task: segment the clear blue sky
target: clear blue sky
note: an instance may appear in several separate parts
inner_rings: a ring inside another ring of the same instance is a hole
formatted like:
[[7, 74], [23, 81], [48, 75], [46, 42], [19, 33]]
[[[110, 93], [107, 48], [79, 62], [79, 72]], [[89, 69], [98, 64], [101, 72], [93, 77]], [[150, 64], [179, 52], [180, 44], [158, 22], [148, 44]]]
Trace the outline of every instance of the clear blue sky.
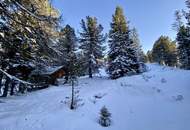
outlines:
[[172, 30], [172, 24], [174, 21], [174, 14], [175, 10], [180, 10], [186, 8], [184, 0], [53, 0], [53, 5], [59, 10], [63, 17], [63, 24], [69, 24], [77, 30], [80, 30], [80, 23], [81, 19], [87, 16], [94, 16], [98, 18], [98, 22], [104, 26], [104, 32], [108, 32], [110, 28], [110, 23], [112, 19], [112, 15], [114, 12], [116, 6], [118, 5], [122, 7], [124, 11], [126, 17], [130, 22], [131, 27], [135, 26], [137, 28], [144, 51], [151, 49], [153, 44], [155, 40], [157, 40], [160, 35], [166, 35], [170, 37], [174, 40], [175, 38], [176, 32]]

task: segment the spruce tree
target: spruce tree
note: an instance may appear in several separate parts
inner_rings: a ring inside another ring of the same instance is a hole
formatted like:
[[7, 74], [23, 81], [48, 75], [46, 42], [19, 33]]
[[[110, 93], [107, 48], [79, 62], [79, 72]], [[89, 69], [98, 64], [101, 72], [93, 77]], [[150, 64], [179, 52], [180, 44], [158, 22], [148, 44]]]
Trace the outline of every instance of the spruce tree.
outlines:
[[178, 45], [178, 48], [179, 60], [181, 68], [188, 69], [189, 71], [190, 67], [190, 1], [188, 0], [186, 0], [186, 3], [188, 10], [186, 13], [185, 11], [183, 12], [186, 20], [187, 22], [186, 26], [185, 24], [184, 26], [181, 19], [181, 16], [179, 17], [180, 16], [176, 14], [176, 23], [179, 23], [177, 24], [178, 30], [176, 31], [178, 31], [176, 40]]
[[[48, 0], [25, 0], [19, 1], [11, 0], [4, 0], [0, 2], [0, 10], [1, 14], [0, 21], [0, 70], [4, 71], [13, 76], [22, 80], [29, 80], [32, 69], [38, 69], [38, 64], [45, 66], [57, 56], [56, 52], [51, 46], [53, 41], [56, 33], [56, 28], [58, 24], [58, 14], [56, 10], [51, 6]], [[12, 80], [8, 80], [6, 76], [5, 76], [0, 79], [0, 81], [5, 80], [6, 86], [2, 94], [6, 97], [9, 92], [11, 86], [11, 90], [10, 94], [14, 94], [14, 89], [17, 85], [20, 90], [21, 86], [25, 86], [26, 90], [27, 85], [22, 85], [20, 80], [15, 84], [16, 81]], [[17, 72], [15, 68], [19, 66], [24, 67], [28, 69], [32, 68], [30, 72], [23, 71]], [[10, 70], [15, 70], [14, 72]]]
[[130, 38], [131, 38], [134, 45], [133, 46], [136, 51], [137, 58], [137, 62], [141, 63], [140, 64], [139, 72], [140, 71], [141, 72], [145, 72], [146, 70], [146, 65], [143, 63], [145, 63], [147, 59], [146, 60], [146, 55], [144, 53], [142, 49], [142, 45], [141, 47], [139, 36], [136, 28], [133, 28], [130, 32]]
[[59, 48], [62, 53], [67, 54], [72, 51], [76, 51], [77, 43], [77, 39], [74, 28], [73, 28], [69, 25], [67, 25], [61, 30], [60, 35], [59, 44]]
[[138, 33], [136, 28], [133, 28], [130, 33], [130, 38], [132, 39], [134, 46], [135, 47], [137, 52], [135, 53], [137, 53], [137, 57], [139, 62], [145, 62], [145, 57], [144, 53], [142, 49], [142, 46], [140, 45], [140, 41]]
[[86, 19], [86, 21], [82, 19], [81, 23], [82, 31], [80, 32], [80, 36], [79, 40], [80, 44], [79, 48], [83, 50], [82, 51], [84, 55], [85, 56], [83, 65], [84, 65], [87, 70], [86, 70], [90, 78], [92, 78], [92, 74], [98, 71], [99, 67], [100, 67], [97, 62], [97, 59], [99, 59], [103, 58], [104, 55], [103, 52], [105, 49], [105, 48], [103, 45], [104, 41], [105, 43], [105, 38], [106, 38], [104, 34], [102, 33], [103, 29], [102, 25], [97, 23], [97, 19], [89, 16], [87, 16]]
[[77, 45], [77, 38], [75, 34], [75, 30], [69, 25], [67, 25], [61, 30], [60, 35], [60, 36], [57, 48], [58, 48], [58, 49], [61, 53], [60, 57], [58, 58], [60, 59], [59, 64], [65, 67], [66, 74], [65, 77], [66, 81], [64, 82], [67, 83], [69, 76], [68, 78], [69, 74], [69, 67], [71, 63], [70, 63], [73, 58], [73, 56], [70, 56], [74, 54], [77, 55], [75, 53]]
[[75, 109], [77, 106], [76, 87], [77, 79], [78, 73], [77, 75], [78, 71], [78, 65], [76, 54], [72, 52], [69, 52], [68, 56], [69, 56], [68, 64], [68, 68], [67, 79], [71, 85], [71, 91], [72, 89], [71, 94], [71, 100], [70, 109]]
[[70, 109], [75, 109], [77, 106], [77, 97], [76, 92], [77, 94], [78, 90], [76, 90], [77, 82], [77, 78], [79, 74], [80, 65], [79, 64], [78, 58], [76, 53], [77, 47], [77, 36], [76, 38], [74, 27], [73, 29], [70, 25], [66, 25], [63, 29], [61, 29], [59, 37], [60, 37], [57, 46], [58, 50], [62, 53], [61, 54], [59, 58], [60, 60], [59, 64], [63, 66], [64, 66], [65, 72], [65, 82], [63, 83], [67, 83], [71, 85], [71, 94]]
[[101, 108], [100, 113], [100, 117], [99, 122], [101, 126], [106, 127], [110, 126], [111, 124], [111, 114], [105, 106]]
[[182, 27], [180, 28], [178, 34], [177, 32], [177, 37], [176, 39], [178, 44], [178, 48], [179, 60], [181, 68], [188, 69], [190, 69], [190, 39], [189, 41], [190, 36], [188, 30], [189, 29], [184, 26], [180, 26]]
[[153, 62], [156, 62], [163, 65], [174, 66], [176, 66], [177, 62], [176, 46], [177, 45], [168, 38], [170, 37], [165, 36], [161, 36], [155, 43], [152, 50], [152, 54]]
[[56, 33], [56, 28], [58, 24], [58, 14], [56, 10], [51, 6], [48, 0], [35, 0], [13, 1], [5, 0], [0, 3], [1, 16], [0, 19], [0, 51], [2, 50], [4, 54], [3, 59], [6, 60], [10, 60], [6, 67], [11, 68], [15, 64], [23, 64], [27, 65], [32, 64], [39, 64], [40, 61], [43, 64], [52, 58], [55, 52], [50, 46], [54, 37]]
[[147, 56], [148, 62], [151, 63], [153, 62], [152, 51], [148, 50], [146, 54]]
[[108, 73], [112, 79], [115, 79], [123, 76], [127, 74], [131, 74], [138, 73], [139, 71], [139, 65], [137, 56], [137, 52], [134, 44], [131, 38], [130, 37], [130, 33], [128, 25], [128, 23], [127, 23], [121, 7], [117, 7], [114, 15], [113, 16], [111, 25], [111, 29], [109, 33], [109, 45], [110, 49], [108, 55], [108, 67], [107, 69]]

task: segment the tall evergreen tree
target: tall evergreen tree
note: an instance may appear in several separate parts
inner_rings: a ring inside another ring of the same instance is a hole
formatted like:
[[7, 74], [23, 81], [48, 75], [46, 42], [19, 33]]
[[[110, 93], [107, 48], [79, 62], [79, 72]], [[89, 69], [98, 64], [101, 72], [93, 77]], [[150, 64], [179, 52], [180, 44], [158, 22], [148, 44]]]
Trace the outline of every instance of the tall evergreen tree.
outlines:
[[76, 94], [77, 94], [76, 91], [77, 79], [79, 67], [78, 60], [75, 53], [73, 52], [69, 52], [68, 57], [69, 55], [68, 64], [69, 62], [68, 67], [68, 72], [66, 76], [67, 76], [67, 79], [71, 85], [71, 91], [72, 89], [71, 94], [71, 100], [70, 109], [73, 109], [77, 107], [77, 105], [76, 107], [77, 103], [76, 99], [77, 101], [76, 97], [77, 99]]
[[137, 56], [137, 52], [134, 44], [131, 38], [130, 37], [130, 33], [129, 28], [126, 21], [123, 11], [121, 7], [116, 7], [115, 13], [113, 16], [111, 25], [111, 29], [109, 33], [109, 43], [110, 50], [108, 54], [108, 70], [107, 68], [108, 73], [112, 79], [115, 79], [123, 76], [127, 74], [136, 73], [140, 72], [139, 71], [139, 65]]
[[152, 51], [148, 50], [146, 55], [147, 55], [148, 62], [151, 63], [153, 62]]
[[[13, 0], [4, 0], [0, 2], [0, 53], [3, 53], [0, 57], [0, 65], [1, 73], [5, 72], [23, 80], [27, 80], [31, 77], [29, 75], [33, 69], [37, 69], [39, 64], [44, 66], [48, 64], [46, 63], [50, 61], [58, 54], [50, 46], [54, 37], [56, 32], [56, 28], [58, 24], [58, 13], [55, 13], [56, 11], [50, 4], [48, 0], [21, 0], [17, 1]], [[11, 90], [10, 94], [13, 94], [13, 90], [15, 86], [19, 86], [19, 90], [25, 86], [26, 89], [26, 85], [19, 85], [13, 80], [10, 80], [10, 77], [4, 76], [6, 79], [5, 88], [3, 92], [3, 96], [7, 96], [10, 86]], [[30, 72], [23, 71], [21, 72], [17, 72], [14, 68], [19, 66], [27, 68]], [[18, 80], [16, 81], [20, 83], [22, 81]], [[10, 70], [15, 70], [14, 72]], [[54, 13], [49, 12], [55, 12]]]
[[[77, 43], [77, 38], [75, 34], [75, 30], [69, 25], [67, 25], [61, 30], [60, 35], [59, 41], [58, 43], [58, 47], [57, 47], [58, 49], [61, 53], [60, 58], [59, 56], [60, 61], [59, 61], [60, 63], [59, 64], [65, 67], [66, 74], [65, 78], [66, 80], [66, 84], [69, 78], [69, 67], [72, 61], [73, 57], [76, 57], [75, 51], [76, 51]], [[75, 56], [73, 56], [74, 54]], [[73, 68], [72, 66], [71, 68]]]
[[80, 35], [79, 42], [81, 43], [79, 47], [82, 51], [85, 57], [83, 66], [87, 66], [85, 68], [87, 69], [89, 77], [92, 78], [92, 74], [98, 71], [99, 66], [100, 67], [97, 62], [97, 59], [99, 59], [103, 58], [104, 55], [103, 52], [105, 49], [104, 45], [103, 47], [103, 43], [104, 43], [106, 38], [104, 34], [102, 33], [103, 29], [102, 25], [97, 23], [97, 19], [89, 16], [87, 16], [86, 19], [86, 21], [82, 19], [81, 23], [82, 31], [81, 33], [80, 31]]
[[[72, 52], [76, 51], [77, 47], [76, 49], [77, 45], [77, 39], [74, 28], [73, 29], [70, 25], [66, 25], [63, 29], [61, 29], [57, 48], [58, 48], [61, 53], [62, 53], [61, 58], [66, 59], [68, 59], [68, 57], [67, 57], [70, 52]], [[64, 62], [67, 60], [63, 60], [60, 62]]]
[[184, 27], [186, 26], [181, 26], [181, 28], [180, 28], [178, 33], [177, 34], [177, 38], [176, 38], [178, 45], [178, 50], [179, 58], [180, 66], [185, 69], [190, 69], [190, 39], [189, 41], [190, 36], [189, 33], [188, 28]]
[[66, 25], [60, 32], [60, 36], [57, 48], [58, 48], [61, 53], [60, 58], [59, 56], [60, 61], [60, 65], [64, 66], [65, 72], [65, 83], [69, 83], [71, 86], [71, 100], [70, 109], [75, 109], [77, 106], [77, 96], [78, 90], [76, 89], [77, 83], [77, 78], [79, 75], [80, 67], [79, 58], [78, 58], [76, 53], [77, 47], [77, 36], [76, 38], [74, 27], [73, 29], [70, 25]]
[[154, 62], [158, 62], [160, 64], [171, 66], [176, 66], [177, 62], [176, 48], [176, 44], [169, 39], [169, 37], [165, 36], [161, 36], [155, 43], [152, 50], [152, 57]]
[[130, 36], [133, 42], [134, 46], [135, 47], [137, 52], [136, 51], [137, 55], [138, 61], [142, 63], [146, 62], [146, 56], [143, 51], [142, 49], [142, 45], [141, 47], [139, 36], [136, 28], [133, 28], [130, 33]]
[[178, 45], [178, 47], [179, 61], [182, 68], [186, 69], [190, 69], [190, 0], [186, 0], [186, 3], [188, 10], [187, 12], [184, 11], [185, 18], [187, 22], [186, 26], [182, 24], [182, 23], [179, 18], [179, 17], [176, 16], [176, 19], [177, 23], [180, 23], [178, 27], [178, 31], [176, 40]]
[[183, 16], [179, 10], [178, 10], [176, 11], [175, 12], [175, 22], [172, 24], [173, 30], [178, 31], [180, 30], [181, 26], [183, 26], [183, 24], [182, 20]]
[[56, 32], [56, 27], [58, 24], [58, 14], [54, 8], [50, 4], [48, 0], [29, 0], [15, 1], [5, 0], [0, 2], [0, 10], [1, 14], [0, 21], [0, 33], [1, 31], [0, 40], [1, 40], [0, 45], [5, 54], [3, 59], [9, 59], [9, 67], [12, 64], [27, 64], [30, 62], [38, 64], [40, 60], [40, 62], [44, 62], [50, 59], [55, 52], [50, 46], [53, 36]]

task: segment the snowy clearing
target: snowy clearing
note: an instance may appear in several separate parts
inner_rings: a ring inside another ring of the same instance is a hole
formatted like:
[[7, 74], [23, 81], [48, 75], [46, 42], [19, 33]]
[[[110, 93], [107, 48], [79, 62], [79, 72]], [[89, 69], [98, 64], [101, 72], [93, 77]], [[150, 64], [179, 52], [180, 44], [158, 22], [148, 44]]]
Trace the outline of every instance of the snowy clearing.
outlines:
[[[75, 110], [70, 110], [67, 102], [69, 99], [71, 91], [71, 87], [64, 85], [54, 86], [44, 90], [33, 92], [23, 96], [16, 96], [3, 99], [2, 97], [0, 100], [0, 130], [102, 130], [106, 129], [113, 130], [189, 130], [190, 128], [190, 71], [180, 70], [178, 69], [160, 66], [153, 64], [149, 64], [149, 71], [140, 75], [121, 78], [117, 80], [109, 80], [103, 69], [101, 72], [101, 76], [94, 77], [93, 79], [86, 78], [84, 77], [79, 79], [79, 85], [78, 87], [80, 91], [81, 106]], [[106, 128], [99, 125], [98, 122], [100, 109], [105, 105], [112, 114], [112, 122], [111, 126]]]

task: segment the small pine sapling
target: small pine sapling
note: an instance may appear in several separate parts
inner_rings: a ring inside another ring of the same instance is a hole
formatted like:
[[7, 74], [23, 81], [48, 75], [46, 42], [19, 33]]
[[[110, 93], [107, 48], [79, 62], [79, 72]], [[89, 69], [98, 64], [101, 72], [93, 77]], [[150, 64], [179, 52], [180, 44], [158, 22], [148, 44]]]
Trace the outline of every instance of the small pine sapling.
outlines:
[[75, 109], [80, 106], [85, 105], [82, 103], [82, 99], [79, 98], [79, 87], [78, 89], [77, 84], [78, 70], [79, 72], [78, 67], [79, 69], [78, 65], [78, 61], [76, 55], [73, 53], [70, 54], [70, 59], [69, 64], [70, 62], [68, 69], [69, 67], [68, 72], [69, 72], [68, 75], [68, 81], [71, 85], [71, 96], [70, 109], [73, 109], [71, 110]]
[[110, 126], [111, 125], [111, 121], [110, 117], [111, 119], [111, 114], [105, 106], [101, 108], [103, 109], [100, 110], [100, 117], [99, 122], [101, 126], [106, 127]]

